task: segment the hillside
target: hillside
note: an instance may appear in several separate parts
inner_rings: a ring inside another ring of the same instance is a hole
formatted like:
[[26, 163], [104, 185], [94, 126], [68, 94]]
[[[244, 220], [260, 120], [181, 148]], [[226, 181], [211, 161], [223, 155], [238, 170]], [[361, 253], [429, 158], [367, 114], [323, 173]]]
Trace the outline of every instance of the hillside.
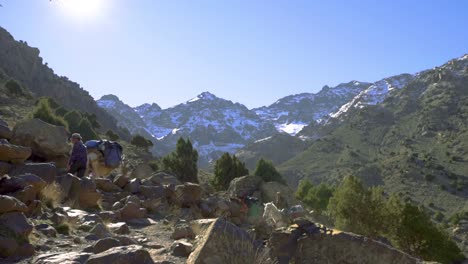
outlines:
[[466, 174], [468, 170], [468, 126], [466, 122], [468, 115], [468, 54], [458, 59], [452, 60], [440, 67], [418, 73], [405, 85], [393, 91], [379, 104], [370, 104], [365, 107], [349, 107], [347, 111], [339, 115], [339, 120], [334, 119], [329, 125], [330, 133], [317, 140], [305, 151], [281, 165], [281, 169], [291, 185], [296, 186], [300, 179], [306, 177], [317, 183], [322, 181], [335, 183], [347, 175], [355, 175], [361, 177], [368, 185], [383, 185], [386, 192], [395, 193], [429, 207], [434, 213], [440, 211], [447, 219], [453, 214], [462, 210], [468, 210], [468, 178]]

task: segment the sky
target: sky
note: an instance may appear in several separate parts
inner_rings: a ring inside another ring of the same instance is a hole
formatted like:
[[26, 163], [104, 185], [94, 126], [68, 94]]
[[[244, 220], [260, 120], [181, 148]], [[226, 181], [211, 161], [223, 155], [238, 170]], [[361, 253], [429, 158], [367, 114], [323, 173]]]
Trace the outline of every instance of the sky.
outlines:
[[468, 52], [468, 1], [393, 0], [389, 1], [361, 0], [324, 1], [302, 0], [186, 0], [0, 0], [0, 26], [6, 28], [14, 37], [40, 49], [41, 56], [56, 73], [77, 82], [96, 99], [105, 94], [115, 94], [131, 106], [154, 102], [165, 108], [187, 101], [204, 91], [208, 91], [220, 97], [244, 104], [250, 108], [268, 105], [287, 95], [306, 92], [317, 92], [325, 85], [333, 86], [353, 80], [372, 82], [401, 73], [413, 73], [440, 65], [453, 58], [459, 57]]

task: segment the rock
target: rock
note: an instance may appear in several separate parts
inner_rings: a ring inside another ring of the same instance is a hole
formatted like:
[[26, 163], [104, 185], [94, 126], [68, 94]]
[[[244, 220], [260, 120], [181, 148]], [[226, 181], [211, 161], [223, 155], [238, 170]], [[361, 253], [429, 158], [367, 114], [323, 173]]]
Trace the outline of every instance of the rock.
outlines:
[[115, 184], [109, 179], [105, 178], [96, 178], [95, 181], [96, 187], [101, 190], [107, 192], [114, 192], [121, 191], [121, 188]]
[[0, 177], [6, 174], [9, 174], [10, 169], [14, 166], [13, 165], [9, 163], [2, 161], [0, 161]]
[[112, 210], [118, 210], [122, 208], [123, 206], [123, 204], [119, 201], [117, 202], [115, 202], [112, 206]]
[[144, 246], [148, 248], [155, 249], [161, 249], [165, 247], [161, 244], [156, 242], [149, 242], [144, 245]]
[[42, 190], [46, 185], [47, 184], [44, 180], [37, 176], [33, 174], [24, 174], [17, 177], [24, 181], [27, 185], [31, 185], [33, 188], [33, 189], [37, 194], [41, 192]]
[[141, 204], [142, 207], [146, 209], [150, 212], [156, 212], [159, 207], [160, 207], [162, 203], [162, 199], [145, 199]]
[[181, 185], [182, 183], [174, 176], [170, 174], [163, 172], [159, 172], [155, 174], [153, 174], [150, 178], [146, 179], [154, 185]]
[[39, 216], [43, 213], [42, 208], [42, 202], [39, 200], [32, 200], [28, 205], [28, 209], [26, 213], [25, 212], [26, 216], [30, 217], [35, 216]]
[[102, 212], [98, 212], [99, 217], [105, 222], [118, 222], [121, 218], [120, 212], [116, 211], [100, 211]]
[[124, 175], [120, 174], [121, 175], [118, 175], [114, 178], [113, 183], [118, 186], [118, 187], [123, 188], [127, 185], [130, 180], [128, 179], [130, 178]]
[[47, 123], [39, 119], [33, 119], [17, 124], [13, 130], [13, 136], [11, 142], [14, 144], [30, 147], [34, 155], [47, 159], [51, 159], [58, 156], [66, 155], [70, 152], [70, 147], [68, 144], [68, 133], [64, 127], [56, 126]]
[[27, 186], [24, 181], [16, 177], [11, 177], [7, 175], [3, 175], [5, 176], [0, 176], [0, 194], [4, 194], [13, 193], [19, 191], [23, 189]]
[[91, 255], [91, 253], [81, 252], [68, 252], [66, 253], [60, 252], [58, 253], [49, 253], [40, 255], [35, 258], [34, 259], [32, 263], [35, 264], [84, 264]]
[[47, 224], [38, 224], [40, 225], [36, 225], [35, 228], [37, 230], [48, 237], [55, 237], [57, 236], [57, 232], [54, 227], [51, 226]]
[[261, 184], [260, 188], [262, 195], [262, 199], [264, 203], [271, 202], [276, 202], [277, 191], [278, 193], [279, 191], [288, 204], [290, 206], [297, 204], [297, 202], [294, 196], [294, 192], [289, 186], [276, 182], [265, 182]]
[[142, 164], [137, 165], [132, 172], [130, 176], [130, 178], [135, 178], [142, 179], [150, 177], [154, 172], [152, 168], [147, 164], [146, 163], [142, 163]]
[[162, 186], [140, 186], [140, 193], [148, 199], [152, 199], [165, 198], [166, 196], [166, 188]]
[[[69, 199], [77, 202], [79, 207], [83, 209], [89, 209], [98, 207], [98, 202], [102, 196], [96, 189], [96, 185], [92, 179], [86, 178], [81, 179], [68, 174], [66, 177], [72, 180], [69, 181], [67, 180], [61, 180], [65, 183], [71, 182], [71, 186], [68, 195]], [[68, 186], [64, 186], [65, 188]]]
[[181, 224], [177, 224], [174, 228], [174, 230], [171, 236], [171, 238], [176, 240], [184, 238], [194, 239], [195, 235], [191, 227], [191, 226], [186, 223], [179, 223]]
[[122, 246], [135, 245], [139, 244], [137, 242], [137, 241], [132, 238], [125, 236], [117, 236], [113, 238], [117, 239], [120, 242]]
[[130, 180], [130, 181], [124, 188], [124, 190], [129, 192], [133, 194], [139, 193], [140, 191], [140, 179], [135, 178], [135, 179]]
[[27, 186], [20, 190], [16, 192], [9, 194], [12, 196], [16, 198], [27, 205], [33, 201], [36, 200], [38, 194], [34, 187], [31, 185], [27, 185]]
[[260, 177], [256, 176], [242, 176], [244, 177], [239, 177], [232, 180], [228, 189], [228, 192], [231, 196], [236, 197], [243, 197], [247, 195], [252, 195], [258, 188], [259, 190], [260, 185], [263, 181]]
[[343, 232], [332, 235], [314, 235], [305, 237], [298, 240], [297, 250], [294, 259], [295, 263], [306, 263], [312, 259], [318, 263], [358, 263], [369, 264], [373, 263], [388, 264], [396, 263], [403, 264], [412, 264], [421, 263], [423, 262], [384, 243], [378, 242], [371, 239], [353, 234]]
[[80, 178], [77, 177], [72, 174], [65, 174], [65, 175], [57, 177], [56, 181], [59, 185], [63, 193], [63, 196], [68, 198], [71, 199], [75, 199], [77, 195], [76, 193], [71, 193], [71, 189], [77, 190], [80, 183]]
[[141, 200], [137, 197], [139, 196], [132, 195], [127, 196], [124, 200], [125, 200], [124, 202], [125, 204], [129, 202], [131, 202], [137, 205], [137, 206], [141, 206]]
[[121, 246], [121, 242], [116, 239], [112, 238], [105, 238], [97, 241], [92, 245], [88, 247], [83, 250], [85, 252], [90, 252], [96, 254], [100, 253], [112, 248]]
[[200, 203], [202, 196], [203, 191], [199, 184], [191, 183], [187, 182], [182, 185], [179, 185], [175, 187], [175, 193], [178, 203], [182, 206], [191, 206]]
[[211, 218], [213, 219], [200, 219], [194, 220], [190, 222], [190, 226], [193, 232], [196, 236], [201, 235], [203, 235], [205, 232], [211, 225], [213, 223], [218, 219], [215, 218]]
[[33, 231], [33, 226], [32, 225], [22, 212], [10, 212], [9, 213], [5, 213], [1, 215], [0, 216], [0, 228], [2, 229], [4, 228], [12, 232], [12, 233], [15, 237], [23, 239], [27, 241], [28, 239], [29, 234]]
[[97, 236], [100, 239], [109, 237], [113, 236], [111, 234], [103, 224], [99, 223], [98, 222], [90, 231], [90, 233]]
[[253, 241], [247, 232], [222, 218], [217, 218], [208, 228], [197, 244], [196, 248], [190, 255], [187, 261], [188, 264], [204, 264], [227, 263], [231, 263], [233, 258], [241, 258], [246, 263], [255, 263], [256, 254], [257, 250], [254, 248]]
[[6, 237], [0, 234], [0, 257], [8, 257], [13, 256], [15, 255], [17, 251], [19, 246], [17, 242], [14, 238], [10, 237]]
[[129, 226], [124, 222], [121, 222], [117, 223], [112, 223], [107, 225], [107, 228], [112, 232], [116, 234], [129, 234], [130, 232]]
[[120, 211], [122, 218], [122, 219], [126, 221], [131, 219], [138, 218], [142, 218], [146, 216], [146, 211], [144, 210], [140, 210], [141, 208], [139, 206], [132, 202], [128, 202]]
[[59, 212], [54, 212], [51, 218], [51, 220], [56, 226], [59, 225], [60, 225], [66, 222], [67, 220], [67, 216], [65, 214], [57, 213]]
[[11, 212], [26, 212], [28, 208], [24, 203], [13, 197], [4, 195], [0, 195], [0, 214]]
[[2, 139], [11, 140], [13, 133], [10, 128], [6, 125], [2, 123], [0, 123], [0, 139]]
[[43, 180], [48, 184], [50, 184], [54, 182], [57, 174], [57, 169], [55, 165], [51, 163], [28, 163], [21, 165], [17, 165], [11, 168], [8, 173], [11, 176], [17, 176], [25, 174], [33, 174], [39, 177]]
[[32, 152], [31, 148], [27, 147], [19, 146], [11, 144], [6, 140], [4, 139], [0, 139], [0, 161], [4, 161], [9, 162], [16, 164], [20, 164], [24, 162], [25, 160], [31, 156]]
[[150, 218], [134, 218], [126, 221], [129, 225], [133, 226], [137, 226], [141, 227], [145, 226], [154, 225], [156, 222]]
[[171, 245], [172, 255], [179, 257], [188, 257], [192, 251], [193, 245], [190, 243], [183, 241], [176, 241]]
[[106, 264], [110, 263], [115, 264], [127, 264], [131, 263], [146, 264], [152, 264], [154, 263], [149, 253], [140, 246], [134, 245], [127, 246], [115, 247], [101, 253], [92, 255], [85, 264]]

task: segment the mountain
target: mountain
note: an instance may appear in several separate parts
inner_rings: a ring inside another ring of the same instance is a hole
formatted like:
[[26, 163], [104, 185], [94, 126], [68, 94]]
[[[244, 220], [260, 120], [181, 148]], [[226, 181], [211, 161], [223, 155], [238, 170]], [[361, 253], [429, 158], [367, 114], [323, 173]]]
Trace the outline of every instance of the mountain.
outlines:
[[420, 72], [412, 76], [402, 75], [392, 80], [386, 79], [373, 85], [367, 89], [369, 95], [376, 95], [371, 90], [384, 90], [384, 96], [375, 96], [378, 100], [368, 100], [364, 92], [356, 97], [347, 109], [321, 127], [315, 127], [319, 131], [327, 130], [303, 152], [280, 165], [280, 170], [286, 177], [289, 183], [294, 186], [303, 178], [308, 178], [316, 183], [323, 182], [336, 183], [348, 174], [360, 177], [366, 184], [382, 186], [387, 193], [395, 193], [406, 199], [412, 200], [428, 208], [430, 214], [440, 213], [448, 219], [454, 213], [468, 209], [468, 177], [466, 173], [468, 169], [468, 85], [468, 54], [436, 68]]
[[284, 132], [294, 136], [304, 127], [312, 123], [316, 123], [328, 118], [330, 113], [337, 111], [343, 105], [347, 103], [352, 99], [370, 86], [372, 84], [353, 81], [348, 83], [344, 83], [334, 87], [324, 86], [317, 94], [309, 93], [304, 93], [285, 97], [280, 99], [270, 106], [253, 109], [261, 118], [270, 122], [274, 125], [279, 132]]
[[70, 109], [75, 109], [94, 114], [96, 115], [98, 120], [102, 126], [103, 130], [111, 129], [123, 136], [128, 138], [127, 134], [120, 130], [114, 117], [98, 106], [92, 97], [78, 84], [71, 81], [66, 77], [56, 75], [41, 58], [39, 49], [28, 46], [27, 42], [21, 41], [16, 41], [10, 33], [0, 26], [0, 69], [8, 76], [20, 82], [23, 86], [28, 88], [34, 95], [35, 97], [46, 96], [53, 98], [62, 105]]

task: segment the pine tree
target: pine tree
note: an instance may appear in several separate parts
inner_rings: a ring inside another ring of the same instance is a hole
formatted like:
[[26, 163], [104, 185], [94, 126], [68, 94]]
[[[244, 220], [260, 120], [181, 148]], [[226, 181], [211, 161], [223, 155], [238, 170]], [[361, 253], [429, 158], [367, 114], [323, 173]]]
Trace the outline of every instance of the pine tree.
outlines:
[[63, 118], [68, 124], [69, 131], [72, 133], [82, 133], [80, 130], [80, 124], [83, 118], [81, 114], [77, 111], [75, 110], [73, 110], [66, 113]]
[[113, 131], [109, 129], [106, 133], [106, 137], [107, 136], [109, 140], [114, 141], [120, 140], [119, 139], [119, 135], [117, 134]]
[[88, 120], [87, 118], [82, 118], [79, 124], [77, 129], [78, 133], [80, 133], [83, 138], [84, 141], [90, 140], [97, 139], [99, 138], [97, 134], [93, 129], [92, 125], [91, 124]]
[[197, 150], [193, 149], [192, 143], [189, 139], [185, 140], [181, 137], [178, 141], [176, 146], [176, 150], [167, 156], [163, 158], [163, 164], [165, 169], [175, 173], [179, 180], [183, 182], [189, 182], [198, 183], [198, 154]]
[[153, 146], [153, 142], [151, 140], [147, 139], [144, 137], [140, 135], [135, 135], [131, 140], [130, 142], [131, 144], [141, 148], [145, 150], [149, 150], [147, 149]]
[[261, 177], [265, 182], [268, 182], [273, 181], [285, 184], [285, 182], [283, 178], [279, 172], [276, 169], [271, 161], [264, 160], [262, 157], [257, 163], [256, 168], [254, 175], [257, 176]]
[[211, 182], [214, 187], [218, 190], [226, 190], [229, 186], [230, 182], [235, 178], [250, 174], [244, 163], [239, 160], [235, 155], [231, 156], [229, 153], [225, 153], [216, 161], [214, 173], [215, 175], [213, 181]]

